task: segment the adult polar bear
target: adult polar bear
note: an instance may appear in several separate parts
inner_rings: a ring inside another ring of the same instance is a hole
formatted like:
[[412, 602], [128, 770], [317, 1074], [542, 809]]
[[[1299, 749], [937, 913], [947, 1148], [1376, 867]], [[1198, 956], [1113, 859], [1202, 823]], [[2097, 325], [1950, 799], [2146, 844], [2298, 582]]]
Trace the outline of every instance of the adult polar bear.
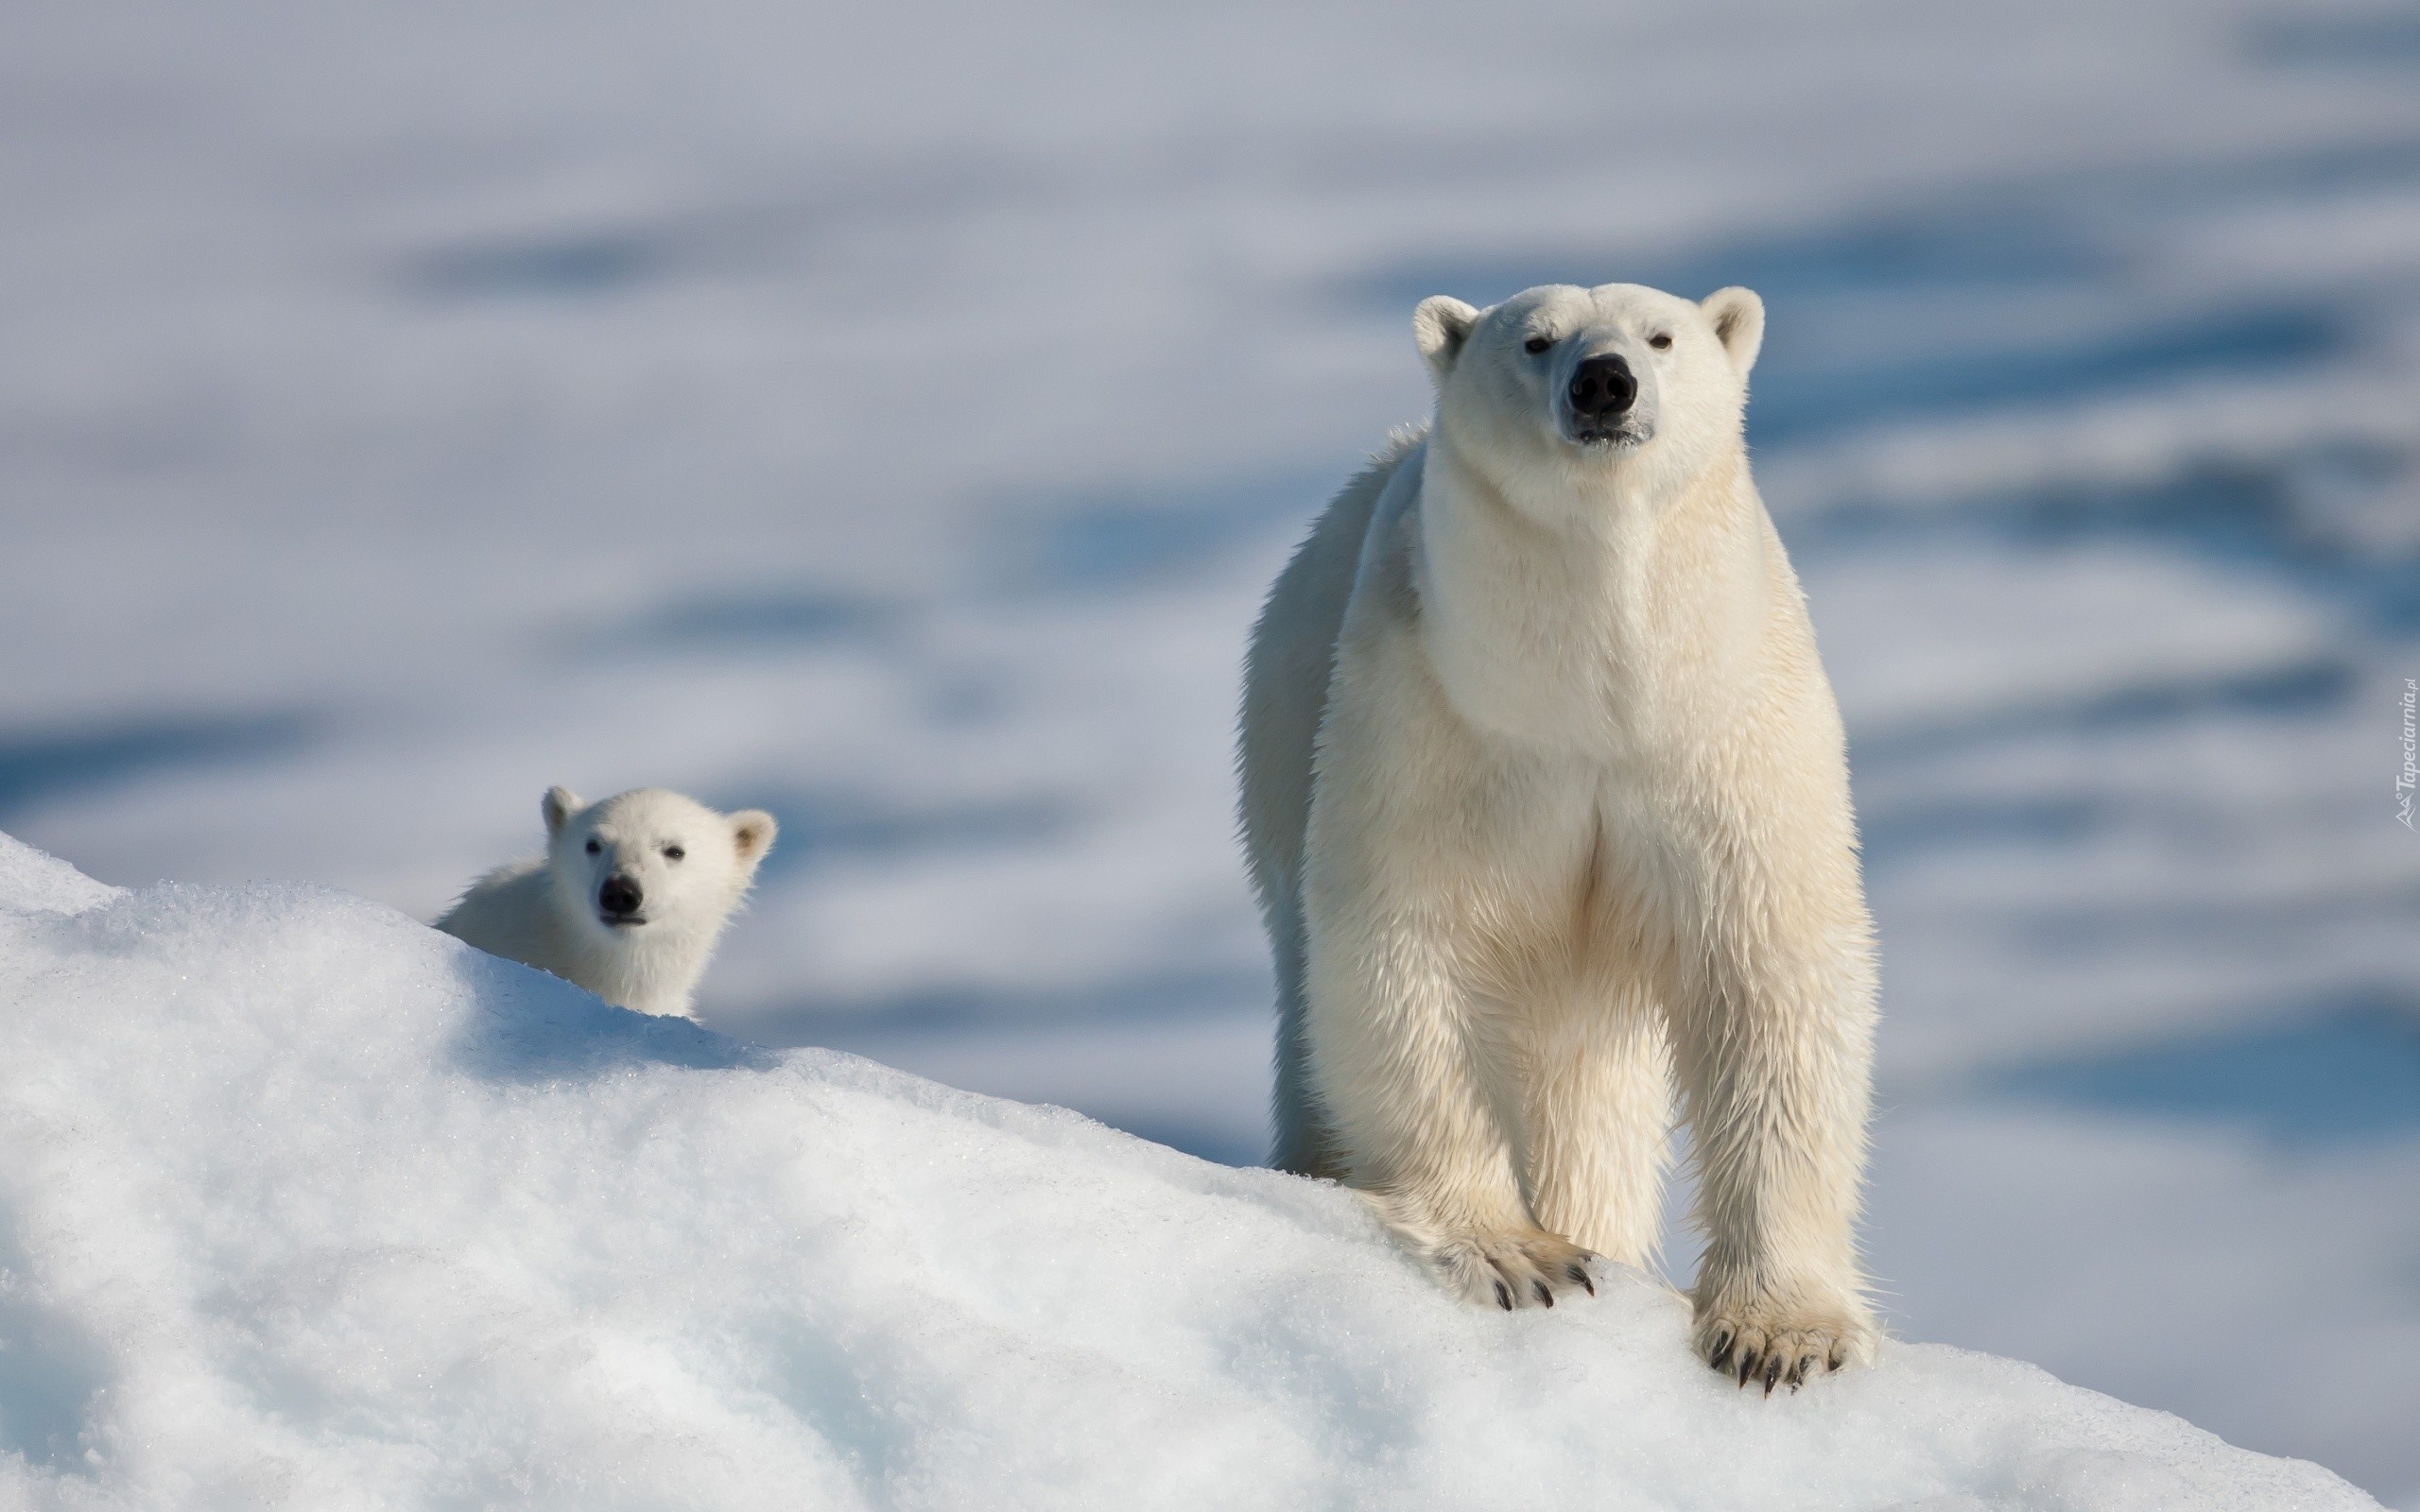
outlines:
[[1276, 583], [1253, 638], [1240, 748], [1245, 839], [1276, 960], [1281, 1003], [1276, 1164], [1358, 1187], [1401, 1237], [1462, 1295], [1512, 1308], [1587, 1281], [1588, 1251], [1640, 1264], [1655, 1246], [1674, 1072], [1691, 1125], [1706, 1247], [1694, 1296], [1694, 1345], [1710, 1365], [1773, 1387], [1862, 1356], [1875, 1335], [1854, 1246], [1876, 1013], [1872, 936], [1858, 872], [1841, 728], [1793, 573], [1750, 477], [1742, 433], [1747, 377], [1764, 334], [1762, 301], [1737, 287], [1695, 303], [1636, 284], [1536, 287], [1485, 311], [1439, 296], [1419, 305], [1412, 327], [1439, 396], [1430, 432], [1399, 439], [1334, 500]]

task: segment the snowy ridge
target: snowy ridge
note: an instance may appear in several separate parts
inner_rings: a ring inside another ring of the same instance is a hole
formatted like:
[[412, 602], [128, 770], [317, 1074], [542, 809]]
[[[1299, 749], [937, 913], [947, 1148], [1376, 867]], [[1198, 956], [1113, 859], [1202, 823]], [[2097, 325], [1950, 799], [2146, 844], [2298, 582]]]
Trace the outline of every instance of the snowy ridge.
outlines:
[[2031, 1366], [1935, 1346], [1890, 1345], [1879, 1366], [1769, 1401], [1726, 1387], [1684, 1352], [1680, 1300], [1640, 1275], [1616, 1273], [1594, 1304], [1508, 1316], [1450, 1305], [1337, 1189], [1203, 1162], [1063, 1112], [960, 1093], [844, 1054], [759, 1050], [685, 1023], [632, 1016], [345, 893], [296, 885], [109, 890], [0, 835], [0, 1506], [1146, 1507], [1495, 1506], [1551, 1496], [1629, 1507], [2373, 1507], [2371, 1499], [2315, 1466], [2238, 1451], [2179, 1420], [2063, 1384]]

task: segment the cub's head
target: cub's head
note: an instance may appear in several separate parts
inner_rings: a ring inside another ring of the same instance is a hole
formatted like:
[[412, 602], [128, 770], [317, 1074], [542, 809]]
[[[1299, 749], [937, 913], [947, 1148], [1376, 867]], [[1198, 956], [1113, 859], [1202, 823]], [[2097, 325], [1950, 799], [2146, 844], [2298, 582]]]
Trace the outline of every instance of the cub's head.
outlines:
[[555, 786], [541, 800], [549, 839], [549, 861], [558, 905], [581, 932], [627, 940], [671, 934], [717, 930], [746, 892], [776, 833], [775, 820], [761, 810], [725, 816], [681, 795], [661, 789], [638, 789], [586, 806], [568, 789]]
[[1493, 473], [1542, 471], [1558, 481], [1576, 481], [1615, 467], [1640, 467], [1675, 476], [1692, 475], [1740, 438], [1747, 377], [1761, 345], [1765, 314], [1758, 295], [1732, 286], [1695, 302], [1642, 285], [1611, 284], [1597, 288], [1544, 284], [1482, 311], [1446, 295], [1426, 299], [1414, 311], [1414, 336], [1439, 391], [1436, 432], [1473, 465]]

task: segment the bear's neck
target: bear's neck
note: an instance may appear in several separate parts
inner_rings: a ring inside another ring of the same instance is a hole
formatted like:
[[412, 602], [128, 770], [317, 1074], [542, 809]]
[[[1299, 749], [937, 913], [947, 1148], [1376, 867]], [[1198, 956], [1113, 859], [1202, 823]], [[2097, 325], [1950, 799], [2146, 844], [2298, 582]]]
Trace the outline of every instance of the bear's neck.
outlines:
[[1433, 436], [1424, 464], [1420, 505], [1419, 624], [1429, 660], [1452, 705], [1476, 730], [1526, 746], [1594, 757], [1667, 743], [1674, 720], [1704, 703], [1706, 692], [1753, 677], [1772, 602], [1771, 534], [1740, 446], [1729, 446], [1689, 476], [1660, 476], [1648, 457], [1589, 474], [1495, 476]]

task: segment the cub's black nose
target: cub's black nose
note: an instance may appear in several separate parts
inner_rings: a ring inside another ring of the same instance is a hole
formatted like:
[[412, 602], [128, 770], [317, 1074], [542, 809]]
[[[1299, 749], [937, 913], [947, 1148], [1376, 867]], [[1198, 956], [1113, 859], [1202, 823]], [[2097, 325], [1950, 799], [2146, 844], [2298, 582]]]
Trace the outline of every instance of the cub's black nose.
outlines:
[[625, 919], [637, 913], [643, 902], [642, 890], [634, 879], [617, 874], [611, 877], [601, 885], [598, 896], [598, 905], [602, 914], [610, 919]]
[[1595, 419], [1618, 415], [1630, 409], [1637, 393], [1637, 382], [1625, 359], [1618, 355], [1602, 355], [1584, 360], [1577, 369], [1568, 389], [1571, 406], [1577, 417]]

